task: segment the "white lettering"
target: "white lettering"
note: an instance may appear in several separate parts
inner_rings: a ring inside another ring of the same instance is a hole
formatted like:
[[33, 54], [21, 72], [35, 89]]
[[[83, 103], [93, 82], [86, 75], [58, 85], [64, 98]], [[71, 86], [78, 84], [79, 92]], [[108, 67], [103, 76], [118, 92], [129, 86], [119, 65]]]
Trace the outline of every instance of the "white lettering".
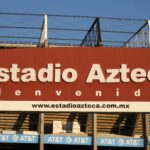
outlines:
[[42, 94], [41, 90], [35, 90], [35, 96], [41, 96]]
[[138, 97], [141, 96], [141, 90], [139, 89], [134, 92], [134, 96]]
[[102, 96], [102, 91], [96, 91], [95, 95], [98, 96]]
[[120, 82], [120, 79], [119, 78], [115, 78], [118, 74], [119, 73], [119, 69], [107, 69], [106, 72], [110, 74], [107, 78], [106, 81], [108, 83], [115, 83]]
[[121, 77], [121, 81], [124, 82], [129, 82], [130, 80], [128, 76], [126, 75], [131, 71], [129, 70], [131, 69], [127, 68], [127, 64], [122, 64], [120, 69]]
[[48, 63], [47, 68], [43, 68], [39, 70], [38, 75], [38, 79], [42, 82], [52, 82], [53, 80], [53, 64], [49, 64]]
[[106, 82], [105, 81], [105, 78], [103, 73], [102, 70], [101, 66], [98, 64], [93, 64], [91, 68], [88, 76], [86, 80], [86, 83], [92, 83], [94, 79], [95, 80], [96, 80], [102, 83]]
[[62, 74], [62, 79], [67, 82], [74, 82], [77, 78], [77, 73], [75, 69], [69, 68], [67, 69], [65, 69]]
[[62, 143], [63, 141], [63, 137], [49, 137], [48, 140], [48, 142], [53, 143]]
[[1, 141], [5, 141], [5, 142], [9, 140], [9, 135], [0, 135], [0, 139]]
[[7, 82], [9, 79], [9, 75], [6, 73], [9, 73], [9, 70], [5, 68], [0, 68], [0, 82]]
[[[17, 82], [21, 81], [26, 83], [27, 82], [33, 82], [37, 81], [44, 82], [51, 82], [58, 83], [62, 81], [70, 83], [76, 81], [78, 77], [78, 71], [73, 68], [66, 68], [62, 70], [61, 65], [60, 63], [52, 64], [54, 63], [48, 63], [45, 68], [41, 68], [37, 70], [33, 68], [26, 68], [20, 69], [17, 64], [12, 64], [10, 68], [9, 69], [5, 68], [0, 68], [0, 82], [6, 82], [10, 80], [13, 82]], [[95, 81], [101, 83], [111, 83], [128, 82], [132, 82], [132, 81], [137, 83], [144, 82], [147, 80], [150, 81], [150, 70], [146, 70], [142, 68], [138, 68], [130, 69], [127, 66], [127, 64], [121, 64], [120, 68], [110, 68], [103, 70], [103, 69], [100, 64], [92, 64], [92, 65], [86, 79], [86, 83], [92, 83]], [[120, 93], [116, 94], [117, 95]]]
[[118, 97], [120, 94], [119, 88], [117, 88], [116, 91], [116, 96]]
[[15, 93], [16, 96], [20, 96], [21, 95], [21, 91], [20, 90], [16, 90]]
[[61, 65], [59, 64], [55, 64], [55, 67], [57, 67], [55, 70], [55, 82], [60, 82], [61, 80], [61, 73], [60, 69]]
[[21, 73], [25, 73], [21, 76], [21, 81], [23, 82], [27, 82], [36, 81], [36, 73], [34, 69], [32, 68], [25, 68], [27, 69], [23, 69], [21, 72]]
[[77, 96], [81, 96], [82, 95], [82, 91], [78, 90], [75, 92], [76, 97]]
[[19, 69], [17, 64], [12, 64], [12, 67], [10, 69], [11, 76], [11, 80], [15, 82], [19, 82], [20, 81], [20, 77], [19, 79], [18, 74], [20, 71], [20, 67]]
[[57, 91], [59, 90], [56, 90], [56, 95], [59, 96], [61, 95], [62, 91], [61, 90]]
[[146, 79], [146, 74], [145, 70], [138, 68], [137, 68], [133, 70], [132, 69], [131, 76], [132, 81], [137, 82], [144, 82]]

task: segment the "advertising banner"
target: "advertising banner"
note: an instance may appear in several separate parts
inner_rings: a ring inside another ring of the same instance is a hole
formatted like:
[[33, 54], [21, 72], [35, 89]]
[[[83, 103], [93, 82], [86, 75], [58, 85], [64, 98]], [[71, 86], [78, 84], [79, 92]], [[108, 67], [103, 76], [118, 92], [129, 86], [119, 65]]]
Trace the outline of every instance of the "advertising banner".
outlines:
[[57, 47], [55, 48], [22, 48], [2, 50], [0, 52], [0, 111], [49, 111], [62, 112], [60, 111], [95, 112], [150, 112], [150, 48], [105, 48], [101, 47], [97, 48], [61, 47]]
[[[73, 136], [55, 135], [44, 135], [44, 143], [47, 144], [67, 145], [85, 145], [89, 146], [92, 145], [92, 137], [90, 136]], [[97, 140], [97, 145], [100, 146], [104, 146], [121, 147], [144, 147], [144, 139], [142, 138], [110, 138], [98, 137]], [[24, 143], [33, 144], [37, 144], [39, 141], [39, 135], [21, 134], [1, 134], [0, 137], [0, 143], [20, 143], [20, 144]]]

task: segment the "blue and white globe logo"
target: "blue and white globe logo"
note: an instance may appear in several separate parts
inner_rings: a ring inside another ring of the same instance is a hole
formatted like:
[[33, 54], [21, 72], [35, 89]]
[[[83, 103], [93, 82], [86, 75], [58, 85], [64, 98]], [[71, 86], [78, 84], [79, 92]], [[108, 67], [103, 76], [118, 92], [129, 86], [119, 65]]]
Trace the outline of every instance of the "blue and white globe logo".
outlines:
[[123, 139], [119, 139], [118, 141], [118, 145], [122, 146], [123, 144], [124, 146], [124, 142], [125, 143]]
[[66, 143], [68, 143], [68, 144], [72, 142], [72, 138], [71, 137], [67, 137], [66, 139]]
[[17, 135], [13, 135], [12, 138], [13, 141], [16, 142], [20, 139], [19, 138]]

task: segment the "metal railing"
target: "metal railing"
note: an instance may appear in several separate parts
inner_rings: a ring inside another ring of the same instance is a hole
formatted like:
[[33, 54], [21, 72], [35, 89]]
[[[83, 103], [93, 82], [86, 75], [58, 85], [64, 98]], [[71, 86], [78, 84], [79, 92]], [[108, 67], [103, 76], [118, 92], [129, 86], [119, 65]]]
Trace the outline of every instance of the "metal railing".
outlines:
[[82, 41], [80, 46], [87, 46], [91, 47], [100, 46], [102, 45], [101, 37], [100, 26], [99, 18], [97, 17], [88, 31], [86, 35]]
[[[23, 43], [28, 44], [36, 46], [43, 46], [43, 40], [41, 43], [41, 38], [43, 38], [42, 33], [44, 30], [44, 40], [46, 40], [48, 45], [51, 46], [90, 46], [119, 47], [149, 47], [149, 25], [148, 20], [144, 19], [128, 19], [104, 17], [84, 16], [59, 15], [55, 14], [47, 14], [47, 21], [45, 21], [45, 15], [43, 14], [7, 13], [0, 12], [0, 46], [6, 44], [16, 43], [17, 44]], [[45, 23], [46, 26], [44, 26], [44, 21]]]
[[149, 21], [146, 21], [142, 27], [130, 37], [128, 41], [124, 43], [123, 47], [150, 47], [150, 30], [149, 32], [150, 26]]

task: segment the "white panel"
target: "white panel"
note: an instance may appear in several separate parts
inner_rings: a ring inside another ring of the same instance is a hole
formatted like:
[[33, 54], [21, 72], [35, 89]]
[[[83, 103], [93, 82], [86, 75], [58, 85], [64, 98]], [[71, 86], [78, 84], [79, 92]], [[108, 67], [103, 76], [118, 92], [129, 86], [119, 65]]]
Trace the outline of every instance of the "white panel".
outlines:
[[[28, 100], [20, 101], [6, 101], [2, 100], [4, 101], [0, 101], [0, 111], [31, 111], [38, 112], [36, 111], [45, 112], [150, 112], [150, 102], [140, 102], [132, 101], [134, 102], [126, 101], [103, 101], [98, 102], [94, 101], [92, 103], [92, 100], [87, 102], [85, 101], [68, 102], [66, 101], [26, 101]], [[59, 106], [61, 105], [66, 107], [55, 107], [54, 109], [54, 106]], [[99, 106], [101, 107], [96, 107]], [[124, 107], [119, 107], [122, 106]], [[33, 106], [34, 104], [34, 108]], [[50, 107], [47, 107], [48, 106]], [[117, 107], [114, 107], [115, 106]]]

